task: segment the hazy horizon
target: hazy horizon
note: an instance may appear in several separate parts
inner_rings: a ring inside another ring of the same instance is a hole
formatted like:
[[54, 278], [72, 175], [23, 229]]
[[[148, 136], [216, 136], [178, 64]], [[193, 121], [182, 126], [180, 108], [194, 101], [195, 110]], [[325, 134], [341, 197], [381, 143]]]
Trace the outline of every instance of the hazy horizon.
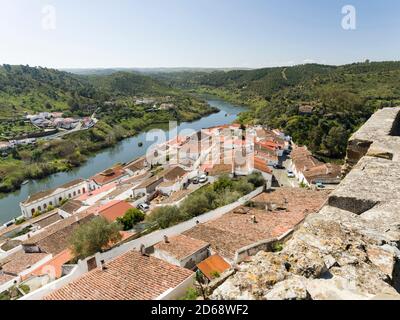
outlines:
[[172, 68], [239, 69], [287, 66], [309, 63], [340, 65], [367, 60], [376, 61], [399, 60], [400, 43], [395, 40], [400, 30], [398, 15], [400, 11], [400, 2], [395, 0], [384, 0], [377, 2], [332, 0], [323, 2], [315, 0], [292, 1], [288, 0], [217, 1], [153, 0], [149, 1], [121, 0], [117, 4], [104, 0], [70, 1], [54, 0], [50, 1], [38, 0], [0, 0], [0, 64], [18, 64], [63, 69]]

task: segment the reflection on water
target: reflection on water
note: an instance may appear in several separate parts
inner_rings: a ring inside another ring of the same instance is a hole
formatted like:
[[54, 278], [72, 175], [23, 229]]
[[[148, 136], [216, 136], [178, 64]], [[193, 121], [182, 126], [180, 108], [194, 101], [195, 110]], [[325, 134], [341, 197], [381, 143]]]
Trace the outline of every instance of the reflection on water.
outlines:
[[[17, 191], [7, 195], [0, 200], [0, 225], [20, 215], [19, 202], [23, 201], [31, 194], [44, 190], [54, 188], [74, 179], [81, 178], [88, 178], [118, 163], [125, 163], [144, 155], [146, 151], [155, 142], [151, 141], [146, 141], [146, 133], [144, 132], [134, 137], [126, 139], [111, 148], [101, 151], [87, 161], [84, 165], [69, 172], [55, 174], [43, 179], [30, 182]], [[205, 117], [199, 120], [190, 123], [186, 122], [179, 124], [177, 128], [169, 131], [168, 124], [162, 124], [156, 125], [148, 129], [160, 129], [167, 133], [167, 139], [172, 139], [176, 133], [186, 129], [199, 130], [209, 127], [232, 123], [240, 112], [244, 111], [244, 108], [236, 106], [221, 100], [209, 98], [208, 102], [210, 105], [219, 108], [220, 112]], [[144, 143], [141, 148], [138, 143]]]

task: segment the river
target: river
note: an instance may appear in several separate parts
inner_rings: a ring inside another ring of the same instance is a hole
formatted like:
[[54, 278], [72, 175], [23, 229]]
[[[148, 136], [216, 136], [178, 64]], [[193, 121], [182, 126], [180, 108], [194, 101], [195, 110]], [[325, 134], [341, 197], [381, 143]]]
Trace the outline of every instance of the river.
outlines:
[[[37, 192], [53, 188], [78, 178], [89, 178], [98, 173], [118, 163], [125, 163], [130, 161], [145, 154], [148, 147], [155, 143], [152, 141], [146, 141], [146, 131], [136, 136], [123, 140], [115, 146], [99, 152], [80, 167], [68, 172], [58, 173], [43, 179], [29, 182], [28, 184], [22, 186], [20, 190], [9, 194], [0, 199], [0, 225], [13, 219], [21, 215], [19, 205], [20, 202], [25, 200], [28, 196]], [[167, 129], [163, 131], [168, 132], [168, 139], [174, 138], [174, 132], [180, 132], [185, 129], [192, 129], [198, 131], [204, 128], [232, 123], [236, 119], [238, 114], [246, 108], [233, 105], [227, 102], [213, 98], [206, 99], [210, 105], [218, 108], [221, 111], [210, 115], [193, 122], [184, 122], [179, 124], [177, 129], [170, 131]], [[139, 147], [140, 142], [144, 145]]]

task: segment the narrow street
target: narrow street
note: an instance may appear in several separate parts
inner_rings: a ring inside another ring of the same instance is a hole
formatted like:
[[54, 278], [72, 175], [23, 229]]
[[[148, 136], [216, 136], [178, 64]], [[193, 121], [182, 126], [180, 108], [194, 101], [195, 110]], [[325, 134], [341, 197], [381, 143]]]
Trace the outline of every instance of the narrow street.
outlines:
[[295, 188], [299, 187], [299, 184], [296, 178], [289, 178], [288, 175], [287, 170], [289, 169], [290, 159], [285, 159], [283, 162], [283, 167], [284, 165], [285, 169], [273, 169], [273, 173], [280, 187], [291, 187]]

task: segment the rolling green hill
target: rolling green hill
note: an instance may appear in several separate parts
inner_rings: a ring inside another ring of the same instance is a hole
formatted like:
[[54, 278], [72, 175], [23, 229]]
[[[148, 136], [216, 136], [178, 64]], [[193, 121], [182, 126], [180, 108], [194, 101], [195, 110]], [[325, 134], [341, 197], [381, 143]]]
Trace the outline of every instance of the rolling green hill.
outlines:
[[[246, 123], [257, 123], [283, 129], [294, 138], [296, 142], [306, 145], [315, 153], [323, 157], [342, 159], [345, 155], [345, 150], [349, 136], [371, 116], [373, 112], [380, 108], [400, 105], [400, 62], [372, 62], [368, 62], [341, 66], [331, 66], [311, 64], [297, 66], [226, 72], [159, 74], [156, 78], [176, 87], [203, 93], [210, 93], [233, 102], [250, 106], [250, 110], [242, 115], [240, 120]], [[309, 113], [302, 112], [302, 106], [311, 106], [313, 110]]]
[[[20, 147], [8, 155], [0, 157], [0, 192], [9, 192], [18, 188], [24, 180], [40, 178], [56, 172], [69, 170], [85, 162], [88, 157], [98, 150], [112, 146], [122, 139], [136, 134], [154, 124], [175, 120], [180, 121], [191, 121], [216, 111], [204, 101], [179, 89], [175, 89], [158, 81], [143, 75], [129, 72], [118, 72], [107, 75], [85, 76], [44, 68], [33, 68], [26, 66], [18, 66], [2, 65], [0, 69], [0, 139], [10, 139], [10, 134], [26, 134], [33, 130], [23, 119], [25, 113], [63, 111], [64, 116], [90, 116], [95, 111], [99, 121], [94, 128], [69, 134], [61, 139], [49, 141], [39, 141], [35, 147], [30, 146]], [[154, 102], [150, 104], [137, 104], [136, 99], [145, 97], [151, 98]], [[162, 103], [168, 107], [161, 108]]]

